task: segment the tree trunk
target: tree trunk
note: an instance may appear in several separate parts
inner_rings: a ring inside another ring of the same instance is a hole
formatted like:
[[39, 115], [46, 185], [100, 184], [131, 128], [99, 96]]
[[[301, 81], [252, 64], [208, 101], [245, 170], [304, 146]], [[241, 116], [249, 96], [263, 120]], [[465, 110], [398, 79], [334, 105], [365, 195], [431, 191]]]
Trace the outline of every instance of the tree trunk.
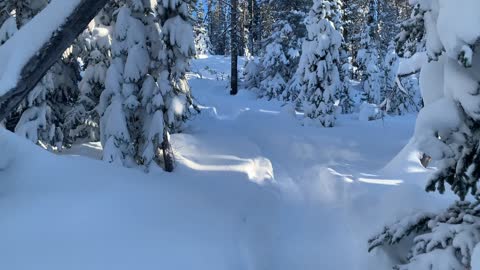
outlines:
[[170, 136], [168, 131], [166, 127], [164, 129], [163, 141], [162, 145], [163, 151], [163, 155], [164, 161], [165, 171], [169, 172], [173, 172], [175, 167], [175, 159], [171, 143], [170, 142]]
[[60, 59], [63, 53], [74, 41], [81, 32], [86, 28], [88, 24], [104, 6], [108, 0], [82, 0], [79, 4], [67, 18], [65, 22], [53, 33], [51, 38], [44, 44], [35, 56], [29, 59], [21, 70], [20, 77], [15, 87], [9, 90], [2, 96], [0, 96], [0, 121], [6, 118], [27, 96], [30, 91], [36, 86], [51, 67], [54, 64]]
[[254, 40], [254, 32], [255, 34], [254, 25], [254, 21], [256, 17], [255, 18], [256, 15], [254, 5], [254, 1], [257, 1], [255, 0], [250, 0], [249, 3], [250, 18], [249, 19], [249, 32], [248, 45], [250, 52], [251, 56], [255, 55]]
[[231, 89], [230, 94], [235, 96], [238, 92], [238, 66], [237, 68], [238, 60], [238, 42], [237, 13], [237, 7], [238, 3], [237, 0], [231, 0], [231, 57]]

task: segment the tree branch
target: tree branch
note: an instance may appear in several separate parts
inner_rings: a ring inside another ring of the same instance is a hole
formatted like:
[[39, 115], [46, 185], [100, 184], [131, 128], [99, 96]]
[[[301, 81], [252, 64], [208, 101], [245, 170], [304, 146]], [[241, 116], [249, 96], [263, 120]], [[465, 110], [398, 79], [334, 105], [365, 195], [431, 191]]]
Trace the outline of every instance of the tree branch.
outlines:
[[36, 55], [30, 58], [22, 68], [20, 74], [18, 81], [16, 86], [10, 89], [2, 96], [0, 96], [0, 121], [9, 115], [27, 96], [40, 81], [47, 72], [61, 57], [63, 53], [86, 28], [88, 24], [105, 5], [108, 0], [82, 0], [68, 17], [64, 23], [58, 27], [51, 37], [41, 48]]

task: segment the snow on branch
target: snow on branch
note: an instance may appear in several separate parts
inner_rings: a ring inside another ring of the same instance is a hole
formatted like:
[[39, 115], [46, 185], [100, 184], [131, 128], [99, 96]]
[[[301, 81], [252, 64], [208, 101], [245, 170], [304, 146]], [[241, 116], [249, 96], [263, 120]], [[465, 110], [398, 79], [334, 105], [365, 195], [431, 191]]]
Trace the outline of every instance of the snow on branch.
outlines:
[[400, 77], [407, 77], [409, 76], [420, 72], [422, 65], [428, 61], [428, 57], [426, 52], [418, 52], [408, 58], [402, 58], [400, 62], [398, 73], [399, 78]]
[[108, 0], [53, 0], [46, 8], [23, 27], [10, 39], [0, 47], [0, 119], [4, 119], [28, 94], [42, 78], [52, 65], [60, 58], [62, 54], [73, 42], [78, 35], [86, 28], [88, 24], [103, 7]]

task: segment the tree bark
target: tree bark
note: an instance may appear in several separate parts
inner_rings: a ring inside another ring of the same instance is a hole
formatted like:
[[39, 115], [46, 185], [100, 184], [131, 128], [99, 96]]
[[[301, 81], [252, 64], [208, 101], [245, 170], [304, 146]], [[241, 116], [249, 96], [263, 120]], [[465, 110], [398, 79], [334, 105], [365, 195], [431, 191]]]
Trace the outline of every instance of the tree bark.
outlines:
[[235, 96], [238, 92], [238, 66], [237, 68], [238, 62], [238, 33], [237, 22], [238, 24], [237, 17], [237, 8], [238, 4], [237, 0], [231, 0], [231, 26], [230, 24], [231, 30], [231, 89], [230, 94]]
[[54, 32], [52, 36], [41, 48], [38, 53], [26, 62], [25, 66], [21, 69], [20, 77], [15, 87], [9, 90], [2, 96], [0, 96], [0, 120], [4, 119], [26, 98], [28, 94], [40, 81], [47, 72], [61, 57], [63, 53], [74, 41], [82, 31], [86, 28], [88, 24], [105, 5], [108, 0], [82, 0], [79, 4], [67, 18], [65, 22]]
[[173, 172], [175, 167], [175, 159], [173, 150], [170, 141], [170, 136], [168, 131], [166, 127], [165, 126], [163, 137], [163, 146], [162, 144], [165, 171], [169, 172]]

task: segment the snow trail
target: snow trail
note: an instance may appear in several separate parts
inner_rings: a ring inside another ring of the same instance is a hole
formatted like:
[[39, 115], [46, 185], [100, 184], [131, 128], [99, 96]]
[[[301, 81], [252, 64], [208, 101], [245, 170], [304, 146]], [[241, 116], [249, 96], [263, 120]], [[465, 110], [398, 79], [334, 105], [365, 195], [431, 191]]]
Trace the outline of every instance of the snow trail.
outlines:
[[330, 129], [304, 126], [278, 102], [257, 100], [253, 94], [245, 91], [234, 97], [228, 95], [224, 74], [228, 73], [228, 58], [212, 56], [194, 61], [195, 72], [189, 75], [194, 95], [203, 106], [203, 112], [194, 119], [185, 133], [171, 136], [178, 159], [178, 168], [174, 174], [166, 174], [159, 167], [148, 174], [135, 170], [116, 167], [93, 159], [100, 157], [98, 145], [77, 146], [62, 156], [47, 153], [5, 131], [0, 131], [0, 148], [8, 150], [0, 160], [0, 268], [12, 270], [43, 269], [53, 270], [74, 269], [171, 269], [275, 269], [279, 270], [304, 269], [385, 269], [389, 266], [387, 258], [380, 253], [375, 256], [367, 254], [367, 239], [386, 223], [413, 209], [427, 209], [438, 206], [422, 190], [427, 171], [407, 158], [414, 150], [405, 150], [388, 169], [388, 173], [380, 170], [408, 143], [413, 132], [414, 116], [387, 118], [383, 121], [361, 122], [353, 115], [339, 117], [337, 127]]

